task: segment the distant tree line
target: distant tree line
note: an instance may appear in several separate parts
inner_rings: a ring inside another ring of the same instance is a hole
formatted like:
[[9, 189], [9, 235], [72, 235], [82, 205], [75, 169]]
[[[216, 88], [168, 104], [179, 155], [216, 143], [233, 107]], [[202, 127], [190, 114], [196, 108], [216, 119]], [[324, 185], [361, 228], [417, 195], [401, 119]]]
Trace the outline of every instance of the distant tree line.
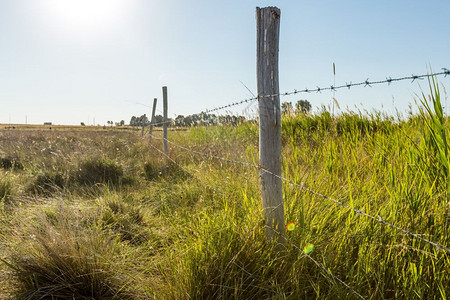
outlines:
[[[175, 119], [169, 118], [167, 122], [169, 127], [182, 127], [199, 126], [222, 125], [228, 125], [235, 126], [245, 121], [246, 119], [245, 117], [241, 116], [230, 115], [218, 116], [214, 114], [200, 113], [202, 114], [195, 114], [186, 116], [182, 115], [178, 115]], [[150, 126], [150, 121], [145, 114], [139, 117], [133, 116], [132, 117], [129, 124], [131, 126]], [[164, 119], [162, 115], [156, 115], [154, 123], [158, 126], [162, 126], [164, 122]]]
[[297, 114], [303, 113], [306, 114], [310, 112], [312, 107], [309, 101], [307, 100], [300, 100], [295, 104], [295, 108], [293, 107], [292, 102], [284, 102], [281, 104], [281, 108], [282, 114], [292, 115]]

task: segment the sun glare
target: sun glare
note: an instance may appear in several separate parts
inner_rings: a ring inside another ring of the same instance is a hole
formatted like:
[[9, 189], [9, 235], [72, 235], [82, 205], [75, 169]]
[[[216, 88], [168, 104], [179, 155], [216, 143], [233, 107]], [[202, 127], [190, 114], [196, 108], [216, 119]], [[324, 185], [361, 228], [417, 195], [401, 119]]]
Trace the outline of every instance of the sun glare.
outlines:
[[80, 34], [85, 36], [110, 31], [115, 28], [123, 17], [129, 1], [123, 0], [45, 0], [43, 8], [45, 17], [49, 18], [53, 25], [51, 26], [56, 26], [58, 30], [62, 30], [66, 33]]

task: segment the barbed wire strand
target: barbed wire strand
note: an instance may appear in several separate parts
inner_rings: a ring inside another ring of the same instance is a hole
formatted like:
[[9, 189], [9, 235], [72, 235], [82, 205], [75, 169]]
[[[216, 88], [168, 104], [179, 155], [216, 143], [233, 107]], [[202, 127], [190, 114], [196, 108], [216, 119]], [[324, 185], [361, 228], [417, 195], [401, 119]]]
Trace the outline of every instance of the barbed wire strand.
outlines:
[[424, 238], [417, 234], [409, 231], [398, 226], [385, 221], [380, 217], [375, 217], [361, 210], [352, 207], [347, 205], [343, 202], [334, 199], [325, 195], [315, 191], [305, 186], [292, 181], [288, 179], [273, 173], [266, 169], [260, 166], [250, 163], [222, 157], [217, 156], [190, 149], [186, 147], [177, 144], [164, 138], [156, 138], [165, 140], [169, 143], [181, 149], [197, 154], [207, 157], [221, 160], [236, 164], [240, 164], [249, 167], [256, 168], [277, 178], [293, 186], [297, 187], [306, 191], [309, 193], [330, 201], [340, 206], [352, 211], [358, 215], [361, 215], [366, 217], [381, 224], [392, 228], [405, 234], [429, 244], [433, 246], [438, 249], [443, 250], [450, 253], [450, 248], [446, 247], [442, 245]]
[[316, 92], [316, 93], [329, 90], [334, 91], [345, 88], [349, 89], [352, 87], [359, 86], [370, 87], [373, 85], [383, 84], [387, 83], [389, 86], [393, 82], [408, 80], [412, 80], [411, 82], [418, 80], [423, 80], [421, 79], [444, 75], [446, 77], [450, 75], [450, 71], [446, 68], [442, 68], [443, 71], [440, 72], [427, 74], [406, 76], [397, 78], [388, 77], [384, 80], [370, 81], [368, 77], [365, 81], [354, 83], [350, 82], [339, 86], [334, 86], [332, 85], [328, 87], [316, 87], [315, 89], [311, 89], [295, 90], [294, 91], [277, 94], [262, 96], [259, 97], [263, 97], [286, 96], [302, 93], [311, 93]]
[[[329, 270], [308, 254], [303, 251], [294, 243], [285, 237], [283, 236], [284, 240], [290, 244], [295, 248], [301, 252], [305, 256], [309, 259], [327, 274], [337, 281], [343, 285], [361, 299], [366, 299], [353, 288], [337, 276], [335, 275]], [[165, 157], [182, 169], [183, 171], [192, 176], [199, 182], [203, 182], [196, 176], [191, 173], [168, 155], [161, 150], [157, 148], [150, 143], [149, 145], [156, 150]], [[275, 230], [278, 235], [282, 236], [281, 233]], [[154, 137], [157, 139], [162, 139], [160, 138]], [[240, 162], [238, 161], [232, 161], [235, 162]], [[214, 188], [212, 189], [217, 191]], [[185, 149], [189, 150], [188, 148]], [[251, 166], [251, 164], [248, 165]], [[234, 202], [237, 203], [239, 202]]]
[[[436, 76], [443, 76], [445, 77], [450, 76], [450, 70], [446, 68], [441, 68], [441, 72], [432, 73], [428, 74], [405, 76], [396, 78], [388, 77], [384, 80], [370, 81], [368, 77], [366, 80], [355, 83], [347, 83], [337, 86], [332, 85], [328, 87], [318, 87], [318, 86], [314, 89], [309, 89], [307, 88], [299, 90], [296, 89], [293, 91], [276, 94], [268, 95], [262, 95], [258, 97], [253, 97], [230, 103], [226, 105], [221, 106], [206, 110], [199, 113], [193, 114], [191, 116], [206, 114], [240, 105], [252, 102], [262, 98], [280, 96], [286, 96], [304, 93], [319, 93], [325, 91], [331, 91], [335, 92], [337, 90], [346, 88], [349, 89], [352, 87], [362, 86], [367, 87], [372, 87], [373, 85], [386, 84], [390, 85], [391, 83], [400, 81], [411, 80], [411, 82], [418, 80], [423, 80], [424, 78], [428, 78]], [[154, 123], [153, 126], [157, 126], [171, 123], [174, 121], [164, 121], [162, 122]], [[180, 120], [183, 120], [188, 117], [185, 117]]]

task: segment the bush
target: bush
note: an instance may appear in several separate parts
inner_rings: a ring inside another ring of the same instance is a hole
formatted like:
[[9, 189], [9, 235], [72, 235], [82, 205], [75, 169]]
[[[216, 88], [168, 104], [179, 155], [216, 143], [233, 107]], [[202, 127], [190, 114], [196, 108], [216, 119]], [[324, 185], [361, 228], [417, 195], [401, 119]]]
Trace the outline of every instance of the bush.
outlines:
[[153, 162], [146, 162], [144, 165], [144, 175], [147, 180], [154, 180], [160, 178], [180, 180], [185, 180], [191, 176], [189, 174], [174, 163], [172, 162], [165, 163], [165, 164]]
[[49, 172], [38, 175], [35, 180], [30, 187], [29, 190], [33, 193], [41, 195], [50, 196], [54, 193], [63, 190], [65, 185], [66, 181], [63, 175], [59, 173]]
[[5, 158], [0, 158], [0, 168], [6, 169], [10, 169], [23, 170], [24, 168], [23, 164], [17, 159], [16, 158], [8, 157], [3, 157]]
[[76, 176], [78, 183], [86, 185], [104, 184], [113, 185], [113, 186], [123, 182], [124, 173], [122, 167], [115, 162], [111, 160], [104, 158], [97, 158], [93, 159], [87, 160], [80, 164], [79, 170]]

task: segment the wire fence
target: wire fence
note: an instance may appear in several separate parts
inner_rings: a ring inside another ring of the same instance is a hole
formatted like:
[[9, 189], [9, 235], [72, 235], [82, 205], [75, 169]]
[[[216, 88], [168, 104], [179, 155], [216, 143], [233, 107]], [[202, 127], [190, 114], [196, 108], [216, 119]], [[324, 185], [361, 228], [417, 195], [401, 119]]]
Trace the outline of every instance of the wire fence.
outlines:
[[[418, 240], [446, 253], [450, 253], [450, 248], [441, 244], [425, 238], [423, 234], [417, 234], [387, 221], [378, 216], [371, 215], [362, 209], [358, 209], [326, 195], [316, 191], [311, 188], [269, 171], [260, 165], [243, 161], [215, 155], [192, 149], [176, 143], [166, 138], [150, 135], [153, 138], [162, 140], [175, 147], [193, 154], [202, 156], [211, 159], [219, 160], [256, 169], [260, 172], [267, 173], [296, 188], [303, 190], [310, 194], [327, 200], [344, 209], [382, 225], [389, 227], [406, 236]], [[442, 68], [442, 72], [418, 75], [405, 76], [396, 78], [388, 77], [383, 80], [372, 81], [368, 79], [355, 83], [350, 82], [342, 85], [325, 87], [319, 87], [312, 89], [295, 90], [278, 94], [260, 96], [246, 99], [203, 111], [195, 115], [206, 115], [211, 113], [258, 100], [265, 97], [285, 96], [303, 93], [318, 93], [326, 91], [334, 91], [345, 88], [350, 89], [357, 86], [370, 87], [374, 85], [387, 84], [389, 85], [394, 82], [410, 80], [413, 82], [417, 80], [439, 76], [447, 77], [450, 73], [450, 69]], [[287, 243], [301, 252], [326, 274], [344, 286], [360, 299], [366, 299], [352, 287], [341, 279], [320, 263], [305, 252], [297, 245], [288, 239], [284, 237]], [[178, 163], [167, 154], [152, 145], [152, 147], [172, 162], [176, 164], [185, 172], [190, 173], [189, 171]], [[151, 125], [156, 126], [172, 123], [172, 121], [166, 121], [157, 123]], [[200, 179], [196, 177], [200, 182]]]
[[[304, 252], [301, 248], [290, 240], [285, 237], [283, 237], [286, 242], [291, 246], [299, 250], [302, 255], [310, 260], [320, 269], [326, 274], [347, 288], [351, 292], [359, 298], [362, 299], [366, 299], [352, 287], [334, 274], [322, 264], [308, 254]], [[211, 158], [225, 160], [225, 161], [250, 167], [256, 167], [258, 166], [246, 162], [235, 160], [223, 158], [217, 156], [209, 155], [205, 153], [199, 152], [177, 144], [165, 139], [171, 144], [179, 148], [192, 153], [202, 155]], [[167, 154], [162, 151], [154, 146], [155, 145], [150, 144], [150, 146], [167, 159], [178, 166], [184, 172], [188, 174], [197, 180], [197, 181], [202, 182], [198, 177], [194, 175], [188, 170]], [[153, 138], [161, 140], [164, 140], [164, 138], [160, 138], [152, 135]], [[282, 236], [281, 232], [275, 231], [279, 236]], [[218, 190], [212, 188], [216, 191]]]
[[181, 145], [175, 143], [167, 139], [157, 137], [152, 136], [157, 139], [166, 140], [170, 144], [180, 149], [209, 158], [214, 159], [220, 160], [235, 164], [239, 164], [245, 166], [254, 168], [269, 174], [293, 186], [301, 189], [313, 195], [318, 196], [322, 198], [332, 202], [357, 214], [368, 218], [383, 225], [388, 226], [404, 234], [427, 243], [440, 250], [443, 250], [450, 253], [450, 248], [424, 238], [420, 235], [407, 230], [388, 222], [384, 220], [379, 216], [375, 217], [367, 213], [362, 210], [356, 209], [342, 202], [315, 191], [305, 186], [286, 178], [273, 173], [266, 169], [258, 165], [242, 161], [231, 159], [209, 154], [202, 152], [190, 149]]
[[[441, 68], [442, 72], [434, 72], [426, 74], [405, 76], [392, 78], [393, 77], [387, 77], [383, 80], [372, 81], [368, 79], [354, 83], [351, 82], [335, 86], [331, 85], [327, 87], [308, 88], [284, 92], [283, 93], [268, 95], [262, 95], [241, 100], [217, 107], [209, 109], [190, 115], [190, 117], [199, 115], [202, 120], [202, 115], [205, 116], [214, 112], [228, 109], [240, 105], [254, 102], [262, 98], [266, 98], [282, 96], [287, 96], [305, 93], [307, 94], [312, 93], [319, 93], [327, 91], [331, 91], [333, 92], [342, 89], [349, 89], [360, 86], [367, 87], [371, 87], [375, 85], [388, 84], [403, 81], [411, 81], [411, 83], [417, 80], [422, 80], [426, 78], [441, 76], [445, 77], [450, 76], [450, 70], [446, 68]], [[169, 120], [151, 124], [154, 126], [159, 126], [167, 124], [173, 124], [175, 120]], [[185, 120], [188, 116], [177, 119], [178, 121]], [[137, 102], [135, 103], [150, 107], [150, 106]]]
[[218, 107], [210, 109], [205, 110], [206, 113], [209, 113], [229, 108], [247, 103], [258, 100], [260, 98], [267, 98], [279, 96], [286, 96], [304, 93], [318, 93], [326, 91], [334, 91], [345, 88], [350, 89], [359, 86], [370, 87], [374, 85], [385, 84], [391, 85], [389, 84], [396, 82], [410, 80], [413, 82], [417, 80], [422, 80], [425, 78], [440, 76], [446, 77], [450, 75], [450, 70], [446, 68], [441, 68], [442, 71], [440, 72], [418, 75], [405, 76], [396, 78], [387, 77], [383, 80], [372, 81], [367, 78], [366, 80], [355, 83], [347, 83], [337, 86], [331, 85], [327, 87], [318, 87], [310, 89], [306, 88], [277, 94], [267, 95], [262, 95], [258, 97], [254, 97], [231, 103]]

